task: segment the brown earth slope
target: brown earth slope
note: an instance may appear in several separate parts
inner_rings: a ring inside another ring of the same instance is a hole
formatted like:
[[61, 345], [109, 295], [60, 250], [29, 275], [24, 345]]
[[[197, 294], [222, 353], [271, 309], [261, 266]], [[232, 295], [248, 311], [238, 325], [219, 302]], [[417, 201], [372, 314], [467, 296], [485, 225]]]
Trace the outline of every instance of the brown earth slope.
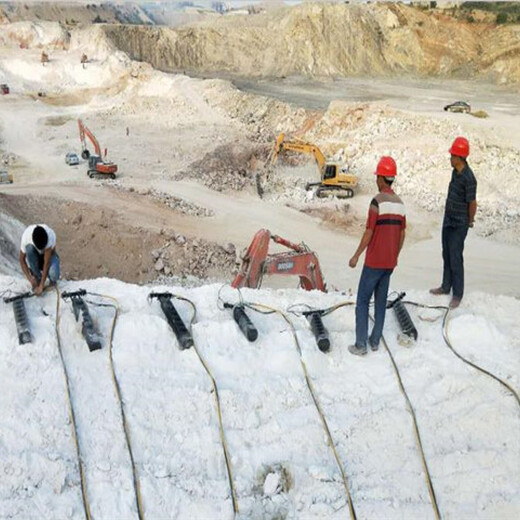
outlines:
[[400, 4], [347, 5], [343, 4], [305, 4], [295, 7], [276, 10], [253, 16], [222, 17], [218, 21], [177, 29], [160, 27], [124, 26], [105, 26], [105, 32], [118, 48], [126, 52], [134, 59], [145, 61], [162, 70], [216, 71], [248, 76], [281, 76], [297, 74], [312, 76], [380, 75], [408, 74], [463, 77], [470, 76], [481, 77], [503, 83], [520, 83], [520, 25], [496, 26], [484, 23], [469, 23], [449, 16], [441, 11], [421, 9]]

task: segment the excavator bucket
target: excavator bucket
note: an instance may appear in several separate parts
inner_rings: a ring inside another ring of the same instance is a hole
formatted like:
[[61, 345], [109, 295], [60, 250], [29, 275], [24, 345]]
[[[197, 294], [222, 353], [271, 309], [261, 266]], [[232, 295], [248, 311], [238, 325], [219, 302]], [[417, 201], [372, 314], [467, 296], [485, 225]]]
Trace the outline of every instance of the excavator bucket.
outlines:
[[275, 142], [275, 145], [270, 155], [270, 159], [269, 161], [271, 165], [275, 164], [281, 151], [282, 151], [282, 145], [284, 141], [285, 137], [285, 133], [280, 133]]

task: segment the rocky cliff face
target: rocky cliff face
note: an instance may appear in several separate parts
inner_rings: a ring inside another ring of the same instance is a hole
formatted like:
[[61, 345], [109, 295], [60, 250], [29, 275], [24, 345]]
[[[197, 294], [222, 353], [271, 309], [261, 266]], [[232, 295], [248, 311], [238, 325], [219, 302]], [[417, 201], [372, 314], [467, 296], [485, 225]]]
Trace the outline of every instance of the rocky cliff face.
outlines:
[[141, 24], [153, 24], [154, 22], [138, 4], [129, 2], [124, 3], [120, 2], [115, 3], [105, 2], [96, 3], [78, 2], [23, 1], [11, 1], [0, 4], [0, 24], [18, 22], [52, 21], [72, 25], [80, 23], [88, 24], [105, 22], [110, 23]]
[[248, 76], [280, 76], [298, 74], [311, 76], [388, 75], [402, 74], [465, 77], [469, 76], [482, 77], [505, 83], [520, 83], [520, 27], [512, 25], [497, 27], [481, 23], [469, 23], [452, 18], [441, 12], [424, 10], [399, 4], [348, 5], [304, 4], [254, 16], [223, 17], [219, 21], [176, 29], [161, 27], [123, 26], [105, 26], [106, 34], [115, 45], [135, 59], [150, 62], [154, 67], [165, 70], [186, 70], [204, 72], [225, 72]]

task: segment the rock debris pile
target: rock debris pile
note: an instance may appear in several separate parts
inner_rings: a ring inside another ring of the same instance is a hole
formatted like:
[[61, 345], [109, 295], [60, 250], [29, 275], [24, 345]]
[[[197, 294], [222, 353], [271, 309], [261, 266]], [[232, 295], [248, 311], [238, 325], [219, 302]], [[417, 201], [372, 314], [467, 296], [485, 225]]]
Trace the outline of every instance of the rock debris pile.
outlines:
[[254, 186], [256, 170], [260, 167], [261, 157], [266, 155], [267, 147], [255, 146], [246, 147], [233, 144], [225, 144], [204, 155], [202, 159], [192, 163], [188, 169], [174, 176], [175, 179], [193, 178], [215, 191], [240, 191], [248, 187]]
[[230, 243], [222, 246], [199, 239], [191, 239], [179, 233], [170, 233], [164, 244], [151, 252], [155, 270], [158, 276], [194, 277], [199, 279], [216, 277], [221, 278], [223, 273], [229, 273], [230, 278], [237, 268], [237, 253], [235, 245]]

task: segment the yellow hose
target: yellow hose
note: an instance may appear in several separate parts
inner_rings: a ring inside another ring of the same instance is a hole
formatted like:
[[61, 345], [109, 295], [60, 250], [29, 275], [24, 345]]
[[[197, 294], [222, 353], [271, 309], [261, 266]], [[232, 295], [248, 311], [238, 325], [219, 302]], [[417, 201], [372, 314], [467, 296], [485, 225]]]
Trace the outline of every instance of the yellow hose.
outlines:
[[80, 447], [78, 437], [78, 433], [75, 414], [72, 402], [71, 392], [69, 382], [69, 378], [63, 354], [62, 349], [59, 331], [60, 315], [59, 317], [60, 303], [60, 293], [56, 284], [54, 287], [57, 297], [56, 304], [56, 311], [55, 328], [58, 350], [61, 360], [64, 378], [64, 381], [67, 393], [67, 403], [70, 421], [71, 420], [73, 437], [78, 463], [80, 475], [82, 498], [85, 516], [87, 520], [91, 520], [91, 515], [89, 505], [86, 481], [85, 473], [80, 451]]
[[[205, 361], [194, 341], [193, 347], [200, 361], [211, 381], [213, 388], [219, 426], [220, 439], [223, 450], [226, 467], [227, 471], [234, 514], [236, 516], [239, 512], [239, 507], [235, 488], [230, 456], [224, 430], [220, 399], [216, 381], [209, 367]], [[193, 326], [196, 315], [196, 306], [192, 301], [185, 297], [176, 294], [172, 294], [171, 297], [186, 302], [192, 307], [193, 313], [190, 320], [189, 327], [193, 339]]]
[[[331, 449], [341, 475], [345, 489], [351, 520], [356, 520], [356, 514], [349, 487], [349, 481], [342, 463], [337, 451], [326, 419], [311, 381], [303, 356], [297, 334], [293, 324], [286, 314], [282, 311], [273, 307], [264, 304], [254, 303], [249, 303], [248, 307], [259, 310], [264, 309], [279, 314], [286, 322], [289, 326], [292, 334], [299, 357], [306, 383], [317, 411], [319, 415]], [[343, 305], [339, 304], [338, 308]]]
[[113, 385], [120, 408], [123, 428], [125, 434], [125, 438], [131, 462], [136, 504], [138, 516], [140, 520], [144, 520], [144, 510], [140, 490], [140, 483], [133, 453], [129, 428], [124, 408], [121, 389], [119, 381], [116, 375], [113, 359], [113, 339], [117, 320], [120, 312], [118, 300], [110, 296], [90, 292], [87, 294], [112, 301], [114, 303], [105, 305], [114, 308], [114, 315], [111, 323], [109, 339], [109, 359]]

